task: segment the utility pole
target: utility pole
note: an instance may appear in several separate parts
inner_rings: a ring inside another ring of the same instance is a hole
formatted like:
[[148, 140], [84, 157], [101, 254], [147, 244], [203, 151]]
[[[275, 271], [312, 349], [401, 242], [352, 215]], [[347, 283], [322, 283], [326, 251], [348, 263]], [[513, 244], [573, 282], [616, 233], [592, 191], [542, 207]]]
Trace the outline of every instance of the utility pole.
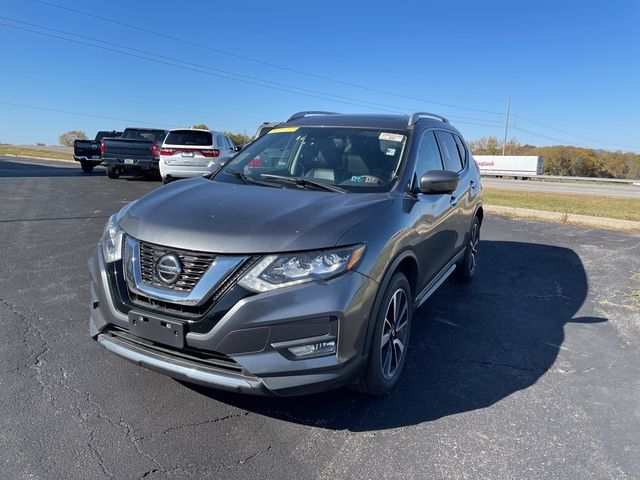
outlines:
[[509, 119], [510, 105], [510, 99], [509, 97], [506, 113], [505, 129], [503, 147], [502, 151], [502, 155], [505, 156], [505, 152], [507, 140], [508, 126]]

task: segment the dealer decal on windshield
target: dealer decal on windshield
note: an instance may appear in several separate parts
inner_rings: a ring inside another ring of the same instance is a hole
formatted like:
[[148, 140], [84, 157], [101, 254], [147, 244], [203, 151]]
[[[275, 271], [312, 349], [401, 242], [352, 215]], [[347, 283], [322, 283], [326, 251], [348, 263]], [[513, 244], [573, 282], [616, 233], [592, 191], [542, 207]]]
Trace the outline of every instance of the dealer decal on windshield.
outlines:
[[266, 134], [282, 133], [293, 132], [297, 131], [300, 127], [284, 127], [280, 128], [276, 128], [271, 130]]

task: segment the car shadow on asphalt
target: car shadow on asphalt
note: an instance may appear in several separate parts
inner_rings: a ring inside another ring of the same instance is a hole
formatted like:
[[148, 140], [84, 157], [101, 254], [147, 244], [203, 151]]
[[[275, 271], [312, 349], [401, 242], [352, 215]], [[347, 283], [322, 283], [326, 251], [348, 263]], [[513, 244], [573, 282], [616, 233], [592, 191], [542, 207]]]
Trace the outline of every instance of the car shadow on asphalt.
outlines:
[[330, 429], [357, 431], [371, 431], [413, 425], [464, 412], [485, 408], [514, 393], [532, 386], [552, 367], [564, 338], [564, 327], [568, 322], [588, 324], [608, 321], [602, 318], [574, 317], [587, 297], [588, 286], [586, 274], [578, 255], [570, 249], [546, 245], [501, 241], [482, 241], [479, 270], [471, 283], [446, 282], [424, 306], [415, 312], [408, 360], [400, 383], [390, 395], [376, 398], [368, 397], [345, 388], [329, 392], [302, 397], [280, 398], [264, 398], [227, 393], [192, 385], [188, 386], [203, 395], [248, 411], [283, 420]]

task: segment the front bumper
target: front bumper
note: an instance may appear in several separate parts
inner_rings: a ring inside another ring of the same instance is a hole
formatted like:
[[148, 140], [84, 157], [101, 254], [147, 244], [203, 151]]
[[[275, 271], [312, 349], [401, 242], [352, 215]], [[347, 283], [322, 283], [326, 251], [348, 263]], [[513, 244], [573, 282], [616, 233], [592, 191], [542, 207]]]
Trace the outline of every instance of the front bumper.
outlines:
[[[378, 285], [368, 277], [352, 271], [328, 282], [305, 284], [265, 293], [245, 296], [238, 301], [233, 300], [233, 290], [216, 302], [222, 304], [231, 297], [233, 302], [207, 330], [195, 328], [195, 323], [185, 322], [185, 350], [177, 350], [129, 335], [129, 312], [102, 259], [102, 254], [99, 249], [89, 263], [91, 278], [91, 296], [90, 333], [103, 347], [131, 362], [181, 380], [221, 389], [261, 395], [300, 395], [334, 388], [353, 381], [359, 376], [366, 362], [363, 352], [372, 304]], [[283, 347], [323, 338], [336, 339], [337, 351], [335, 355], [296, 359]], [[199, 361], [200, 356], [209, 354], [225, 357], [221, 369], [218, 364]], [[213, 305], [202, 317], [207, 317], [217, 306]], [[144, 310], [135, 305], [133, 311], [145, 314]], [[174, 316], [167, 318], [173, 321], [181, 321]]]

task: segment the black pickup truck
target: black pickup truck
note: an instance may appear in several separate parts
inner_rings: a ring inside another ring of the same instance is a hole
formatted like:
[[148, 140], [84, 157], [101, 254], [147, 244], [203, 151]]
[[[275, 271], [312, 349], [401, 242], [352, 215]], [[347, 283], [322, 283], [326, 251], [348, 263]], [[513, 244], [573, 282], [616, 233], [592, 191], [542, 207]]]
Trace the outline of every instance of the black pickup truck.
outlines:
[[91, 173], [95, 167], [101, 163], [101, 140], [106, 137], [115, 138], [120, 137], [123, 133], [114, 130], [110, 131], [99, 131], [93, 140], [74, 140], [74, 159], [79, 162], [83, 171], [87, 173]]
[[131, 172], [154, 173], [159, 171], [159, 153], [162, 143], [168, 132], [168, 130], [140, 128], [126, 128], [120, 138], [102, 138], [101, 151], [103, 161], [107, 167], [107, 174], [109, 178], [118, 178], [122, 173]]

